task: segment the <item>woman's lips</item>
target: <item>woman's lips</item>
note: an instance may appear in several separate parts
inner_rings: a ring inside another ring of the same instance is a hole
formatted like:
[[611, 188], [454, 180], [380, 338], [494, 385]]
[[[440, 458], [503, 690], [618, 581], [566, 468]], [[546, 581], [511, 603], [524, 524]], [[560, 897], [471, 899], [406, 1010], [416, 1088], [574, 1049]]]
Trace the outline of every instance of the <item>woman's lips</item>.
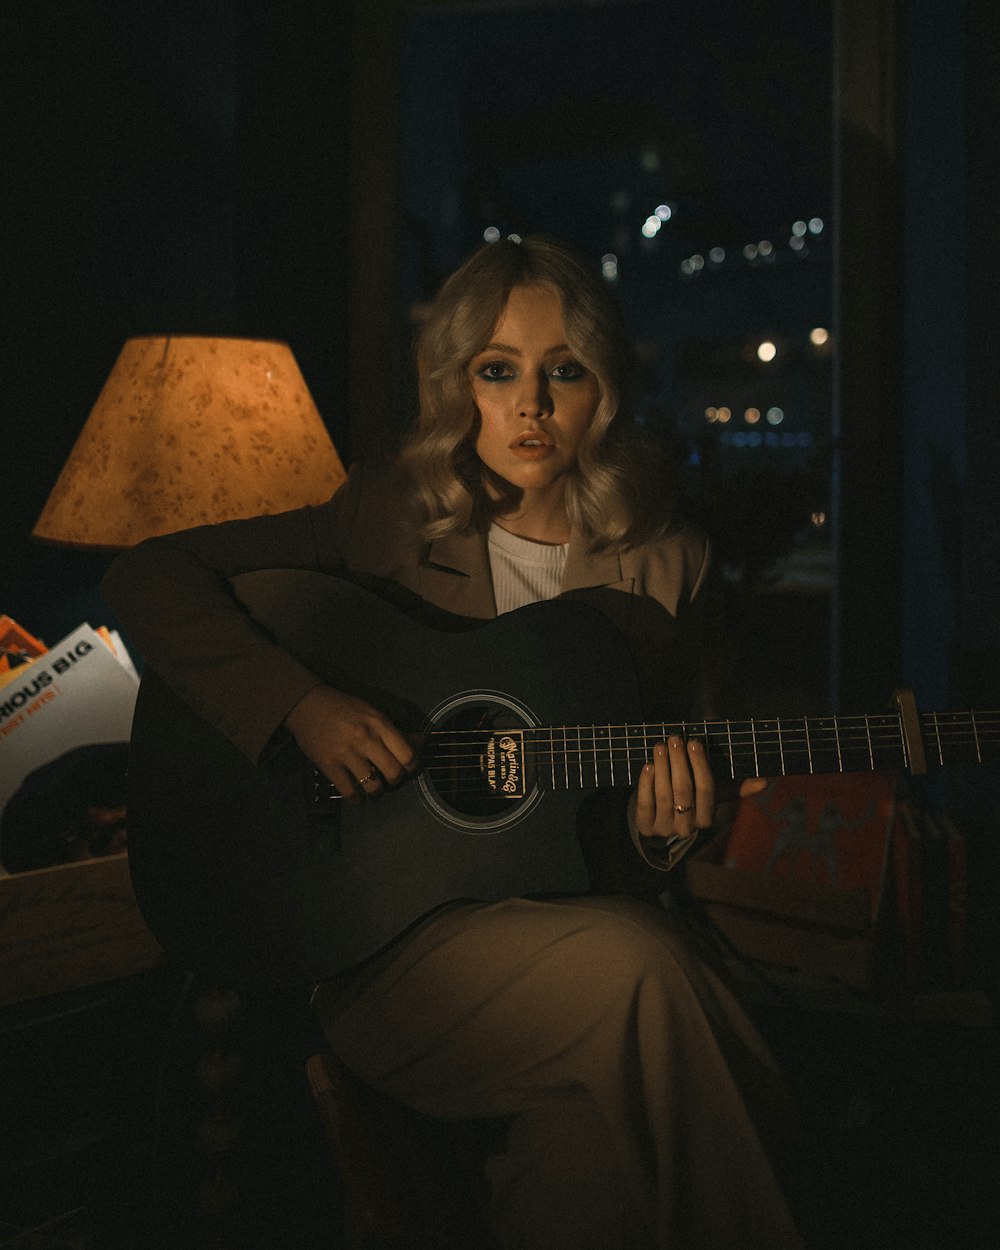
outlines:
[[555, 452], [555, 445], [547, 439], [528, 434], [521, 436], [510, 445], [510, 450], [520, 458], [528, 460], [539, 460], [547, 458]]

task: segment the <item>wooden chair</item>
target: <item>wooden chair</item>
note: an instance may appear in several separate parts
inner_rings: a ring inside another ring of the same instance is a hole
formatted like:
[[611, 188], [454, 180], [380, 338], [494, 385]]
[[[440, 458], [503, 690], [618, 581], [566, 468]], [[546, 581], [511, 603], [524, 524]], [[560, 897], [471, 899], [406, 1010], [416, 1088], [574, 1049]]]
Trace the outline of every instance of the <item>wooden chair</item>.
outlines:
[[432, 1120], [378, 1093], [359, 1079], [330, 1052], [312, 1054], [306, 1064], [307, 1079], [338, 1166], [343, 1190], [346, 1250], [488, 1250], [492, 1243], [485, 1222], [485, 1186], [482, 1161], [498, 1131], [493, 1123], [452, 1124]]

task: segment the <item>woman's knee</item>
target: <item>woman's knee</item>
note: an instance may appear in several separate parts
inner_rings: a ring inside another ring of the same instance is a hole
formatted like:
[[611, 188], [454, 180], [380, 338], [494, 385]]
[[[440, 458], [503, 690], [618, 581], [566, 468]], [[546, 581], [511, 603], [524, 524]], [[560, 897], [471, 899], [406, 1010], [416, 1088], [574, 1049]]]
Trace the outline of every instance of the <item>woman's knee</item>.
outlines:
[[586, 956], [612, 980], [616, 975], [630, 981], [676, 967], [680, 950], [666, 925], [652, 909], [633, 900], [610, 900], [610, 906], [599, 903], [586, 909], [585, 938], [580, 947], [586, 947]]

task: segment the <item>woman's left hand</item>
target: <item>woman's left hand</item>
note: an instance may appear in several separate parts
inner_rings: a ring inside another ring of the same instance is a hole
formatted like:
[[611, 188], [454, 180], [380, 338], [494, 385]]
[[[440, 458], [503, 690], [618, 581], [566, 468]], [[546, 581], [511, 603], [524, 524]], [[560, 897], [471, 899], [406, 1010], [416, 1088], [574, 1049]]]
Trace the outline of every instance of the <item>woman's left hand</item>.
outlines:
[[646, 837], [690, 837], [698, 830], [710, 826], [714, 817], [716, 803], [715, 784], [703, 744], [696, 739], [687, 741], [676, 735], [654, 747], [652, 761], [644, 766], [640, 774], [635, 799], [635, 813], [637, 832]]
[[[710, 827], [716, 811], [716, 787], [703, 744], [697, 738], [687, 741], [676, 735], [655, 746], [652, 761], [644, 766], [640, 775], [634, 801], [636, 828], [643, 837], [691, 837], [696, 831]], [[750, 778], [740, 783], [739, 794], [741, 798], [751, 797], [766, 788], [766, 778]]]

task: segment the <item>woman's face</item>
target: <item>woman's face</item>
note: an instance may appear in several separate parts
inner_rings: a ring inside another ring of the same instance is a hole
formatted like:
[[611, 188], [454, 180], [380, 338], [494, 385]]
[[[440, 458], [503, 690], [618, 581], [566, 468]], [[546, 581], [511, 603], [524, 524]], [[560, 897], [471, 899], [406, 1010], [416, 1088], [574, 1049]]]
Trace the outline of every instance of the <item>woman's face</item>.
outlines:
[[489, 342], [472, 360], [469, 366], [473, 395], [481, 422], [475, 445], [479, 458], [489, 469], [524, 492], [526, 503], [534, 491], [547, 495], [563, 489], [565, 476], [575, 468], [579, 446], [594, 417], [600, 396], [597, 379], [577, 360], [567, 344], [560, 298], [550, 286], [534, 284], [514, 287]]

